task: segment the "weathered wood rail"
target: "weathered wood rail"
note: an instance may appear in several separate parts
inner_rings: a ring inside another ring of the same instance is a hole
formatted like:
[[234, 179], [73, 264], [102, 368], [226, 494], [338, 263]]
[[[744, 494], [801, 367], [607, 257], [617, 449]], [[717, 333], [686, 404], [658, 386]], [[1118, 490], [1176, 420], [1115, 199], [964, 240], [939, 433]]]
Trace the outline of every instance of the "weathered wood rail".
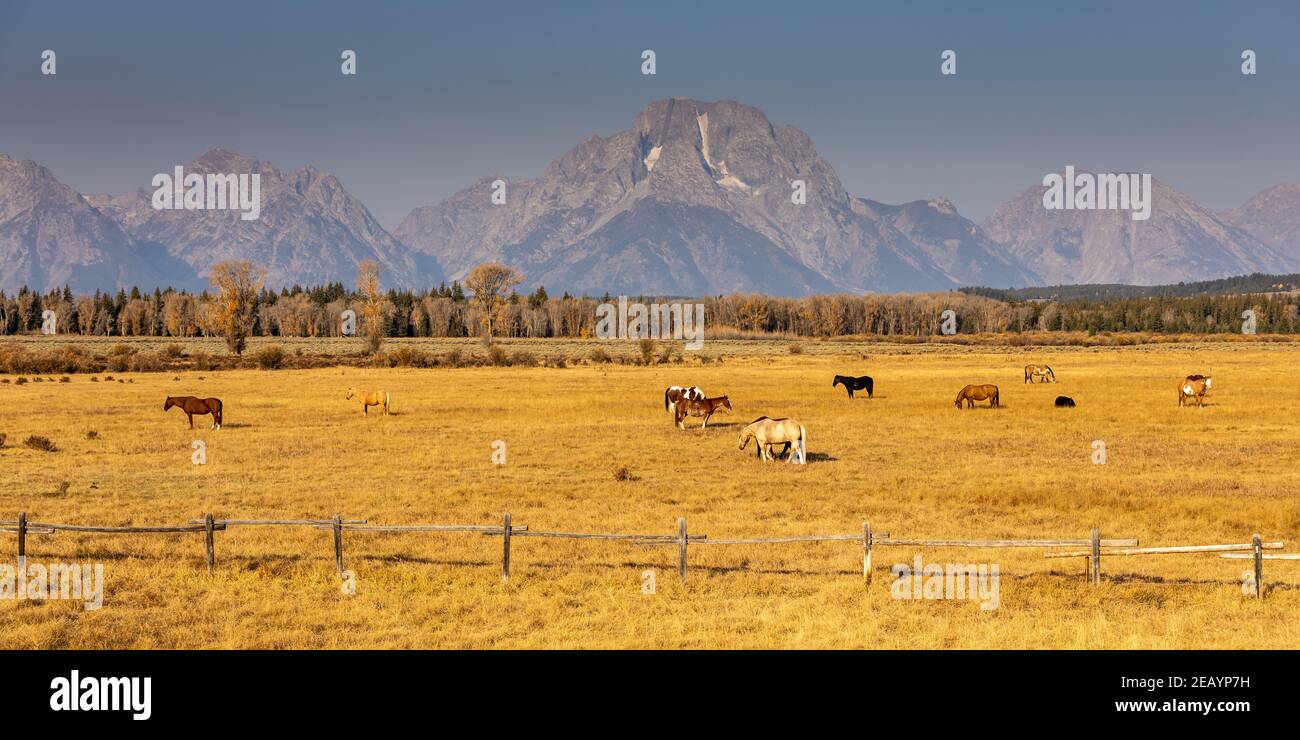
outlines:
[[59, 533], [129, 535], [178, 534], [203, 533], [205, 562], [210, 573], [215, 566], [215, 533], [239, 527], [304, 527], [331, 532], [335, 567], [340, 576], [345, 576], [343, 534], [443, 534], [466, 533], [502, 537], [501, 580], [510, 579], [513, 539], [522, 537], [621, 542], [639, 546], [675, 546], [678, 550], [677, 566], [682, 583], [687, 581], [690, 546], [763, 546], [845, 542], [857, 543], [862, 549], [863, 577], [868, 584], [872, 579], [874, 547], [889, 547], [998, 549], [1003, 548], [1086, 548], [1078, 550], [1044, 553], [1045, 558], [1086, 558], [1088, 579], [1093, 585], [1101, 584], [1101, 557], [1210, 553], [1225, 558], [1254, 559], [1255, 569], [1255, 596], [1263, 597], [1262, 562], [1267, 559], [1300, 560], [1300, 554], [1263, 552], [1283, 549], [1283, 542], [1265, 542], [1256, 534], [1250, 543], [1140, 547], [1137, 538], [1103, 538], [1095, 526], [1086, 538], [1015, 538], [993, 539], [896, 538], [887, 532], [873, 531], [868, 521], [862, 523], [861, 531], [847, 534], [811, 534], [721, 539], [710, 539], [706, 534], [688, 532], [686, 517], [678, 519], [675, 533], [616, 533], [530, 530], [528, 526], [513, 524], [510, 513], [504, 514], [501, 524], [373, 524], [363, 519], [343, 519], [339, 513], [328, 519], [218, 519], [210, 513], [180, 525], [142, 526], [105, 526], [28, 521], [25, 511], [15, 519], [0, 519], [0, 533], [17, 535], [19, 557], [25, 557], [27, 535], [53, 535]]

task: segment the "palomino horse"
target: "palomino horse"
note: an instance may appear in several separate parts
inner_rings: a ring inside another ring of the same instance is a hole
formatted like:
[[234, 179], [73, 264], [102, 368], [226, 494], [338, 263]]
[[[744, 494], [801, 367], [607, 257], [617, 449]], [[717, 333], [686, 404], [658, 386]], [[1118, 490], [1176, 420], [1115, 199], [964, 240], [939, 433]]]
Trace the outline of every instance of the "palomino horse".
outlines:
[[363, 406], [364, 413], [368, 415], [368, 410], [370, 406], [382, 406], [384, 415], [389, 415], [389, 394], [383, 391], [363, 391], [353, 388], [349, 388], [346, 395], [345, 400], [358, 400]]
[[1198, 376], [1190, 376], [1179, 383], [1178, 392], [1178, 402], [1180, 407], [1191, 404], [1194, 399], [1198, 406], [1203, 406], [1203, 400], [1212, 383], [1211, 377]]
[[222, 422], [222, 413], [223, 405], [221, 400], [217, 398], [206, 398], [202, 399], [190, 396], [182, 397], [167, 397], [164, 406], [164, 412], [177, 405], [186, 412], [189, 422], [189, 428], [194, 429], [193, 415], [206, 415], [210, 414], [214, 417], [212, 429], [220, 429]]
[[1024, 377], [1025, 383], [1032, 383], [1036, 379], [1041, 379], [1041, 382], [1055, 382], [1055, 376], [1050, 366], [1029, 364], [1024, 367]]
[[857, 377], [849, 376], [835, 375], [833, 381], [832, 386], [842, 385], [846, 388], [849, 398], [854, 398], [854, 390], [865, 390], [868, 394], [869, 399], [873, 396], [873, 379], [869, 376], [861, 376]]
[[674, 412], [677, 402], [683, 400], [691, 400], [696, 401], [705, 399], [705, 395], [701, 388], [697, 386], [679, 386], [675, 385], [666, 389], [664, 395], [664, 401], [665, 411]]
[[974, 408], [975, 402], [988, 400], [990, 408], [999, 407], [999, 390], [997, 386], [992, 384], [975, 385], [971, 384], [964, 387], [957, 396], [955, 403], [957, 408], [962, 408], [965, 401], [968, 408]]
[[771, 419], [767, 417], [761, 417], [745, 427], [739, 435], [738, 449], [744, 450], [751, 438], [756, 442], [756, 452], [758, 457], [765, 461], [773, 460], [772, 446], [783, 443], [788, 451], [792, 444], [796, 445], [787, 461], [793, 463], [797, 459], [801, 464], [806, 463], [806, 431], [803, 425], [791, 419]]
[[680, 400], [674, 404], [675, 423], [679, 429], [684, 429], [684, 421], [687, 416], [703, 417], [702, 428], [707, 428], [707, 422], [712, 415], [720, 410], [731, 411], [732, 407], [729, 400], [726, 396], [711, 398], [706, 398], [698, 400]]

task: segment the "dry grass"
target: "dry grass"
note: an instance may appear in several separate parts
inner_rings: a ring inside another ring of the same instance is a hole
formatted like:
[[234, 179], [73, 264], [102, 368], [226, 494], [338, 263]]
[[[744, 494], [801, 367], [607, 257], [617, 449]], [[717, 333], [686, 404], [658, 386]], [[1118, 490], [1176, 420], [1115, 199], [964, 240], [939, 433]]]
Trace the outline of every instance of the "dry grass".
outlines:
[[[210, 513], [229, 518], [349, 516], [381, 523], [496, 523], [504, 510], [534, 529], [670, 533], [679, 515], [712, 538], [854, 532], [868, 519], [875, 529], [909, 537], [1083, 537], [1094, 523], [1109, 537], [1139, 537], [1145, 545], [1248, 541], [1252, 532], [1293, 543], [1300, 535], [1299, 407], [1285, 381], [1300, 359], [1297, 345], [1254, 343], [1093, 348], [982, 348], [805, 342], [806, 354], [789, 355], [789, 342], [707, 344], [713, 363], [646, 367], [598, 363], [578, 367], [364, 368], [116, 374], [132, 382], [0, 384], [0, 431], [12, 440], [45, 435], [61, 450], [56, 455], [9, 445], [0, 450], [0, 519], [24, 509], [34, 520], [110, 524], [173, 524]], [[880, 549], [874, 585], [864, 589], [854, 543], [696, 547], [689, 586], [676, 582], [674, 548], [519, 538], [514, 542], [512, 582], [499, 582], [500, 539], [478, 535], [347, 535], [345, 555], [359, 586], [355, 597], [340, 593], [328, 533], [311, 530], [234, 529], [217, 535], [217, 571], [204, 574], [201, 536], [31, 535], [30, 560], [105, 562], [105, 607], [85, 613], [78, 604], [0, 601], [0, 631], [7, 646], [39, 648], [158, 647], [759, 647], [1300, 647], [1300, 563], [1266, 562], [1271, 592], [1262, 603], [1242, 597], [1239, 576], [1249, 563], [1195, 555], [1105, 559], [1103, 587], [1085, 586], [1081, 561], [1046, 560], [1034, 551], [923, 551], [925, 562], [996, 562], [1002, 567], [1001, 608], [987, 613], [972, 602], [892, 600], [888, 567], [918, 554], [911, 548]], [[809, 466], [763, 465], [735, 448], [738, 426], [760, 415], [796, 417], [809, 428]], [[706, 430], [677, 431], [662, 407], [662, 388], [684, 382], [729, 395], [737, 411]], [[165, 395], [221, 396], [225, 429], [188, 431], [183, 413], [161, 411]], [[966, 382], [999, 382], [1005, 409], [958, 412], [952, 398]], [[1189, 372], [1213, 373], [1216, 387], [1205, 409], [1178, 409], [1174, 382]], [[395, 416], [365, 416], [342, 395], [350, 384], [391, 392]], [[834, 373], [875, 376], [876, 398], [850, 400], [829, 382]], [[506, 350], [588, 357], [595, 342], [507, 343]], [[1031, 360], [1051, 363], [1061, 383], [1025, 387], [1021, 368]], [[207, 441], [207, 466], [189, 463], [194, 439]], [[1106, 441], [1108, 465], [1091, 464], [1092, 441]], [[495, 439], [508, 443], [506, 465], [491, 463]], [[657, 573], [657, 594], [642, 595], [642, 572]], [[1053, 409], [1058, 393], [1076, 398], [1077, 410]], [[640, 355], [634, 342], [605, 349]], [[195, 342], [185, 352], [218, 350]]]

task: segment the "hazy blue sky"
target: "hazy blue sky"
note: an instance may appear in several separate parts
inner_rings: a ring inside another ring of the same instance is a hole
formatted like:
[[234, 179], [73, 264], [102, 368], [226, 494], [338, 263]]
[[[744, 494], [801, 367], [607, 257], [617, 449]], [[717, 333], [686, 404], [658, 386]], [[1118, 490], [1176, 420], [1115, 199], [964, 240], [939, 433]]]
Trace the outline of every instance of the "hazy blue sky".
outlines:
[[[1231, 208], [1266, 186], [1300, 180], [1300, 2], [867, 3], [863, 2], [335, 2], [15, 2], [0, 0], [0, 152], [46, 165], [66, 184], [85, 192], [124, 192], [214, 146], [259, 156], [287, 170], [310, 164], [331, 171], [391, 229], [414, 207], [435, 202], [490, 172], [529, 178], [588, 134], [622, 131], [651, 100], [672, 96], [737, 100], [762, 108], [773, 122], [803, 128], [854, 194], [891, 203], [946, 194], [966, 216], [981, 220], [995, 205], [1068, 164], [1095, 169], [1151, 172], [1213, 209]], [[339, 55], [346, 47], [359, 52], [358, 76], [341, 76]], [[951, 47], [958, 53], [958, 76], [939, 76], [940, 52]], [[40, 52], [48, 47], [58, 53], [58, 76], [40, 76]], [[658, 75], [640, 75], [640, 52], [648, 47], [658, 53]], [[1240, 75], [1240, 52], [1257, 51], [1259, 75]]]

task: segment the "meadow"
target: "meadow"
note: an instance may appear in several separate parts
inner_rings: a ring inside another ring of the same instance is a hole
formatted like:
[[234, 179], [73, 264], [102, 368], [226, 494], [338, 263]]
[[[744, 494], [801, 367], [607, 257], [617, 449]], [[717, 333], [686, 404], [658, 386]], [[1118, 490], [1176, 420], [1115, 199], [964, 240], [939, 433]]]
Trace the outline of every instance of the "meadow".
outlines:
[[[1144, 546], [1247, 542], [1253, 532], [1300, 550], [1300, 405], [1289, 377], [1300, 362], [1300, 344], [1259, 342], [1152, 344], [1117, 347], [908, 345], [840, 340], [791, 342], [737, 340], [705, 343], [704, 356], [670, 364], [571, 363], [564, 367], [320, 368], [73, 374], [67, 380], [0, 384], [0, 518], [111, 525], [177, 524], [211, 512], [219, 518], [356, 518], [375, 524], [499, 523], [504, 511], [534, 530], [673, 533], [678, 516], [712, 539], [858, 532], [863, 521], [898, 538], [1085, 537], [1094, 525], [1107, 537], [1139, 538]], [[1086, 584], [1083, 559], [1044, 559], [1040, 550], [877, 549], [874, 581], [863, 585], [860, 547], [854, 542], [691, 548], [689, 583], [676, 579], [676, 548], [517, 537], [509, 583], [500, 581], [500, 538], [475, 534], [346, 534], [345, 565], [356, 573], [356, 594], [341, 592], [328, 531], [234, 528], [216, 535], [216, 570], [206, 574], [201, 535], [121, 536], [61, 533], [28, 537], [28, 560], [105, 563], [104, 607], [91, 612], [72, 602], [0, 601], [0, 646], [25, 648], [696, 647], [963, 648], [1300, 648], [1300, 562], [1267, 561], [1265, 600], [1244, 597], [1240, 579], [1249, 562], [1204, 555], [1103, 558], [1101, 587]], [[926, 563], [997, 563], [1001, 574], [999, 609], [983, 610], [973, 601], [893, 599], [889, 569], [920, 554]], [[761, 415], [795, 417], [808, 428], [809, 465], [763, 464], [735, 445], [741, 425]], [[690, 383], [731, 398], [735, 412], [678, 431], [663, 407], [663, 389]], [[166, 395], [218, 396], [225, 402], [225, 428], [211, 431], [205, 416], [190, 431], [180, 410], [162, 411]], [[970, 382], [1000, 384], [1002, 409], [958, 410], [952, 404], [958, 389]], [[1215, 376], [1205, 408], [1178, 408], [1174, 384], [1193, 371]], [[366, 415], [343, 395], [349, 385], [389, 391], [394, 415]], [[513, 345], [537, 354], [590, 352], [596, 341], [516, 340]], [[874, 376], [876, 397], [850, 399], [830, 382], [835, 373]], [[1059, 383], [1024, 386], [1023, 365], [1050, 363]], [[14, 536], [0, 532], [0, 562], [14, 561]], [[29, 435], [48, 436], [56, 452], [25, 448]], [[192, 441], [207, 443], [207, 465], [191, 465]], [[1053, 408], [1058, 393], [1075, 398], [1076, 409]], [[642, 593], [644, 571], [655, 573], [654, 594]], [[1094, 464], [1095, 441], [1105, 443], [1106, 464]], [[505, 443], [505, 464], [492, 460], [497, 441]]]

